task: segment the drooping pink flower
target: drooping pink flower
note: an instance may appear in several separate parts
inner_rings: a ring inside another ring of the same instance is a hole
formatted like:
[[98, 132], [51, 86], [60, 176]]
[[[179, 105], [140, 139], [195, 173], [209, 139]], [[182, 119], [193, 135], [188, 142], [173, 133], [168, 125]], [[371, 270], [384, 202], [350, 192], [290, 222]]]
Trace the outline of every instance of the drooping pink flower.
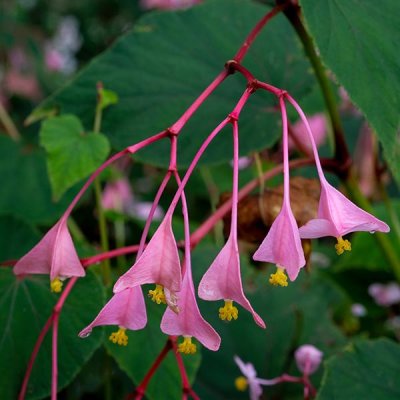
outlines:
[[68, 230], [66, 219], [61, 218], [46, 234], [38, 244], [17, 262], [14, 268], [15, 275], [28, 274], [49, 274], [52, 285], [52, 290], [58, 293], [61, 289], [60, 280], [74, 276], [84, 276], [85, 272], [80, 261], [75, 249], [72, 239]]
[[224, 300], [226, 305], [219, 310], [221, 319], [226, 320], [237, 319], [238, 312], [237, 308], [233, 306], [233, 301], [239, 304], [251, 313], [255, 321], [260, 327], [265, 328], [265, 323], [252, 307], [249, 301], [245, 296], [242, 285], [240, 270], [240, 261], [237, 241], [233, 238], [231, 233], [226, 243], [202, 278], [198, 290], [199, 297], [205, 300], [213, 301], [218, 300]]
[[234, 361], [238, 366], [243, 376], [236, 378], [235, 383], [236, 388], [241, 391], [245, 391], [248, 385], [249, 388], [250, 396], [250, 400], [257, 400], [261, 397], [262, 393], [262, 385], [267, 386], [274, 385], [281, 382], [279, 378], [269, 380], [263, 379], [257, 377], [257, 373], [252, 363], [246, 363], [241, 360], [238, 356], [234, 356]]
[[309, 344], [306, 344], [301, 346], [296, 350], [295, 354], [295, 358], [298, 369], [305, 375], [310, 375], [314, 373], [319, 367], [322, 361], [323, 353], [314, 346]]
[[[312, 145], [308, 138], [308, 133], [306, 127], [301, 119], [291, 126], [291, 136], [289, 136], [288, 141], [289, 151], [296, 147], [296, 143], [300, 143], [304, 148], [310, 151], [312, 150]], [[317, 147], [324, 143], [327, 133], [327, 124], [325, 115], [323, 113], [319, 113], [307, 118], [310, 125], [315, 142]]]
[[321, 185], [321, 195], [320, 199], [317, 219], [310, 220], [309, 222], [300, 228], [300, 238], [317, 238], [327, 236], [333, 236], [337, 238], [338, 242], [335, 246], [338, 254], [342, 254], [346, 250], [351, 250], [351, 246], [349, 240], [343, 240], [342, 236], [354, 231], [368, 231], [372, 233], [376, 231], [385, 232], [389, 232], [390, 228], [387, 224], [368, 213], [357, 206], [348, 199], [341, 193], [327, 182], [325, 178], [320, 177]]
[[184, 275], [177, 305], [179, 312], [177, 313], [168, 307], [163, 316], [161, 323], [161, 329], [165, 334], [184, 337], [184, 341], [178, 345], [178, 351], [188, 354], [196, 352], [196, 345], [190, 341], [193, 336], [208, 349], [214, 351], [218, 350], [220, 345], [221, 339], [218, 334], [208, 322], [204, 320], [200, 313], [195, 296], [191, 270], [190, 266], [188, 266]]
[[306, 264], [305, 260], [298, 229], [297, 223], [294, 217], [291, 209], [288, 203], [284, 202], [280, 212], [274, 221], [267, 235], [253, 256], [253, 260], [274, 263], [280, 268], [285, 269], [291, 281], [296, 279], [300, 269]]
[[141, 255], [135, 263], [124, 275], [119, 278], [114, 287], [115, 294], [125, 289], [149, 283], [155, 283], [162, 286], [166, 289], [167, 303], [169, 298], [174, 298], [176, 292], [179, 292], [181, 288], [181, 268], [177, 246], [172, 229], [172, 219], [171, 215], [167, 215], [160, 225], [150, 241]]
[[83, 338], [89, 336], [92, 330], [95, 326], [112, 325], [116, 325], [120, 328], [117, 332], [110, 335], [109, 339], [115, 343], [122, 345], [126, 345], [128, 341], [128, 337], [125, 333], [126, 329], [133, 330], [139, 330], [144, 328], [147, 323], [147, 317], [144, 299], [141, 287], [133, 287], [114, 294], [113, 296], [90, 324], [79, 333], [79, 336]]
[[383, 306], [388, 307], [398, 303], [400, 303], [400, 287], [396, 282], [391, 282], [387, 284], [374, 283], [368, 287], [368, 292], [373, 298], [377, 304]]
[[287, 286], [287, 278], [283, 270], [285, 269], [291, 281], [295, 280], [300, 270], [305, 264], [304, 253], [301, 244], [298, 227], [290, 205], [289, 163], [288, 148], [288, 126], [285, 102], [284, 98], [280, 98], [280, 106], [282, 115], [284, 172], [284, 193], [282, 207], [279, 214], [274, 221], [267, 235], [253, 256], [253, 260], [273, 263], [277, 265], [278, 269], [276, 273], [271, 275], [269, 282], [274, 285]]

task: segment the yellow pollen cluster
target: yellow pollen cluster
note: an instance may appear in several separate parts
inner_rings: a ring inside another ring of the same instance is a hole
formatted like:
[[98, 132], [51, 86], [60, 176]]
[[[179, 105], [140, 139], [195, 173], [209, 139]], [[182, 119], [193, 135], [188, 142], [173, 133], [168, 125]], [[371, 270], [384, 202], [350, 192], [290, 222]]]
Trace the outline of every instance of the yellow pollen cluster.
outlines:
[[60, 293], [62, 290], [63, 283], [59, 278], [55, 278], [50, 282], [50, 286], [51, 292], [58, 293]]
[[344, 240], [340, 235], [337, 239], [337, 243], [338, 242], [335, 246], [336, 252], [339, 256], [340, 255], [344, 253], [344, 251], [351, 251], [351, 244], [348, 240]]
[[277, 271], [273, 274], [270, 275], [269, 282], [272, 285], [276, 286], [280, 286], [284, 287], [288, 286], [287, 277], [285, 273], [283, 268], [277, 267]]
[[151, 299], [152, 301], [157, 303], [158, 304], [162, 304], [160, 303], [166, 304], [166, 300], [164, 292], [163, 287], [162, 285], [156, 285], [155, 289], [153, 290], [149, 290], [148, 295]]
[[244, 391], [247, 389], [248, 383], [247, 379], [244, 376], [240, 376], [235, 379], [235, 386], [238, 391]]
[[231, 300], [225, 300], [225, 304], [224, 307], [219, 308], [219, 317], [222, 321], [223, 320], [231, 321], [232, 319], [236, 320], [238, 317], [238, 311], [237, 307], [233, 306], [233, 301]]
[[179, 343], [178, 346], [178, 351], [185, 354], [192, 354], [196, 353], [197, 346], [195, 345], [197, 344], [192, 343], [191, 338], [192, 340], [191, 336], [184, 336], [184, 338], [183, 342]]
[[118, 331], [117, 332], [113, 332], [109, 337], [109, 340], [115, 344], [121, 345], [123, 346], [127, 346], [128, 342], [128, 337], [126, 333], [125, 334], [126, 328], [119, 327]]

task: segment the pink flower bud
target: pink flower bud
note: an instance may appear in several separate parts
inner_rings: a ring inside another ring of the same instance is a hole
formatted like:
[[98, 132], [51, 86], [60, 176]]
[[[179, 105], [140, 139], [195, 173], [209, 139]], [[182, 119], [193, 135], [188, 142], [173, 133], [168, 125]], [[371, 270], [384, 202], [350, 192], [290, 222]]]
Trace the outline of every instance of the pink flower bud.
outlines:
[[369, 286], [368, 292], [378, 305], [385, 306], [390, 306], [394, 304], [400, 303], [400, 287], [396, 282], [392, 282], [385, 285], [384, 284], [376, 283]]
[[301, 346], [296, 350], [295, 354], [295, 358], [298, 369], [305, 375], [311, 375], [317, 370], [320, 365], [322, 360], [323, 354], [322, 352], [312, 345], [307, 344]]

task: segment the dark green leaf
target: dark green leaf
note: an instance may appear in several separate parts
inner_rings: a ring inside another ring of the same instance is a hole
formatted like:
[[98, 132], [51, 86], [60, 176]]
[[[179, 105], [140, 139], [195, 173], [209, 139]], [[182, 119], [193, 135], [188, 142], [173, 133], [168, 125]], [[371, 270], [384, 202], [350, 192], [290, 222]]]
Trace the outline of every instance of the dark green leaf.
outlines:
[[59, 198], [65, 191], [94, 171], [106, 158], [110, 150], [108, 140], [105, 136], [99, 133], [85, 133], [82, 125], [78, 118], [72, 115], [61, 115], [63, 116], [49, 118], [42, 123], [40, 134], [41, 145], [45, 148], [48, 154], [48, 168], [50, 180], [55, 198]]
[[29, 146], [24, 146], [16, 143], [4, 136], [0, 136], [0, 175], [2, 178], [1, 186], [2, 194], [0, 197], [0, 212], [3, 214], [12, 214], [22, 218], [33, 223], [52, 223], [61, 214], [68, 204], [69, 196], [65, 196], [59, 203], [55, 204], [51, 199], [51, 190], [47, 175], [44, 152]]
[[[50, 315], [58, 296], [49, 291], [49, 277], [35, 276], [20, 278], [16, 278], [10, 269], [1, 268], [0, 273], [0, 323], [2, 327], [0, 338], [0, 383], [2, 399], [15, 399], [20, 389], [27, 364], [29, 358], [40, 331]], [[99, 330], [86, 339], [80, 339], [77, 335], [82, 328], [86, 326], [104, 301], [104, 290], [98, 279], [92, 272], [88, 271], [86, 277], [78, 281], [67, 300], [60, 316], [58, 345], [59, 369], [58, 383], [60, 389], [64, 387], [71, 381], [94, 352], [102, 344], [102, 331]], [[28, 390], [27, 400], [40, 399], [50, 395], [51, 376], [51, 329], [43, 343], [33, 368]]]
[[334, 400], [338, 399], [355, 400], [375, 400], [379, 399], [390, 400], [396, 400], [400, 398], [400, 367], [399, 363], [400, 353], [400, 345], [386, 339], [381, 339], [373, 341], [361, 341], [349, 346], [340, 354], [333, 357], [326, 363], [324, 376], [321, 389], [316, 400]]
[[9, 259], [16, 259], [24, 255], [29, 250], [39, 241], [40, 237], [39, 233], [30, 225], [19, 219], [9, 216], [0, 216], [0, 262]]
[[383, 146], [385, 155], [395, 177], [400, 183], [400, 137], [399, 133], [400, 123], [400, 54], [398, 50], [398, 33], [400, 9], [400, 4], [399, 0], [371, 1], [345, 0], [325, 0], [321, 1], [307, 0], [300, 0], [307, 25], [314, 38], [322, 58], [348, 92], [353, 102], [361, 109], [376, 132]]
[[[123, 148], [166, 128], [176, 121], [179, 117], [222, 70], [226, 61], [232, 58], [254, 25], [268, 10], [265, 6], [248, 1], [238, 0], [213, 0], [182, 12], [150, 13], [143, 17], [135, 26], [134, 31], [121, 38], [111, 49], [98, 57], [68, 85], [43, 103], [41, 107], [58, 106], [63, 113], [72, 113], [79, 116], [86, 126], [91, 124], [96, 96], [96, 82], [101, 81], [120, 95], [118, 105], [107, 109], [104, 115], [102, 129], [115, 148]], [[245, 58], [244, 63], [259, 79], [289, 90], [297, 99], [309, 93], [314, 80], [309, 71], [309, 63], [304, 57], [293, 31], [283, 16], [278, 16], [269, 23]], [[179, 165], [187, 165], [208, 133], [231, 111], [246, 87], [246, 81], [238, 74], [234, 74], [218, 88], [184, 129], [180, 138]], [[250, 100], [241, 117], [240, 128], [243, 139], [241, 145], [242, 154], [272, 145], [279, 136], [280, 113], [276, 111], [276, 98], [259, 90]], [[206, 152], [203, 161], [215, 163], [231, 159], [231, 132], [226, 128]], [[144, 150], [140, 154], [141, 159], [156, 165], [168, 165], [168, 141]]]

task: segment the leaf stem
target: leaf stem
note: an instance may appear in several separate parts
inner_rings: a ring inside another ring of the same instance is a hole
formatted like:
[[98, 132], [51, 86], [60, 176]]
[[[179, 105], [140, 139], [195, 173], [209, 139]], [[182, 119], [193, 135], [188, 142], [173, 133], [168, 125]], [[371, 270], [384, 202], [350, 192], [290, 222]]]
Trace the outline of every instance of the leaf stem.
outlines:
[[0, 120], [10, 138], [17, 142], [21, 140], [21, 136], [13, 121], [3, 105], [1, 101], [0, 102]]

